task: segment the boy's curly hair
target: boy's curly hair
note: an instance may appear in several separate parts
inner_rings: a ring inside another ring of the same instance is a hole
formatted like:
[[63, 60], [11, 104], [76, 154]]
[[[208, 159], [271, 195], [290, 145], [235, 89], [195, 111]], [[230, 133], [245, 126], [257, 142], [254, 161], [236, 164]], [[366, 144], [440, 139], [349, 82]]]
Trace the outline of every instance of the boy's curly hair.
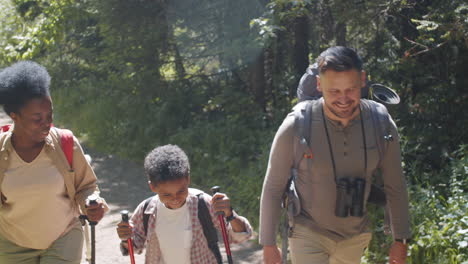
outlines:
[[146, 175], [151, 183], [155, 186], [162, 182], [170, 181], [187, 178], [188, 179], [190, 175], [190, 166], [188, 158], [185, 152], [181, 148], [176, 145], [166, 145], [164, 146], [157, 147], [150, 152], [146, 157], [144, 161], [144, 170]]
[[5, 112], [9, 115], [12, 113], [18, 113], [21, 108], [31, 99], [50, 96], [49, 89], [51, 78], [46, 69], [38, 63], [31, 61], [20, 61], [0, 71], [0, 105], [2, 105]]

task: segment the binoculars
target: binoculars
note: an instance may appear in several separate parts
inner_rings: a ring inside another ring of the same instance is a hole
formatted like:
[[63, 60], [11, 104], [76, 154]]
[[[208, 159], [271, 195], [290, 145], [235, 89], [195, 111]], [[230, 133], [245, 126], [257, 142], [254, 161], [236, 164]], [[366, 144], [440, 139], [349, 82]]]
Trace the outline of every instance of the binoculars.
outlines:
[[359, 178], [350, 179], [346, 178], [337, 179], [336, 184], [336, 198], [335, 215], [338, 217], [346, 217], [350, 216], [361, 217], [364, 215], [364, 199], [365, 187], [366, 183], [365, 179]]

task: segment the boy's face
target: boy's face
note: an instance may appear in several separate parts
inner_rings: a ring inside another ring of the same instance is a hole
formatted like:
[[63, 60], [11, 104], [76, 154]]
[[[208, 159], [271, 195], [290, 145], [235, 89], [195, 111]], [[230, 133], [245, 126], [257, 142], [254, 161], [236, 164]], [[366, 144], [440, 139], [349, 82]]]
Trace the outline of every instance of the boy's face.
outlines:
[[159, 183], [155, 186], [149, 181], [149, 185], [152, 191], [158, 194], [161, 202], [164, 203], [167, 208], [171, 209], [175, 209], [179, 208], [185, 204], [188, 193], [188, 188], [190, 180], [186, 178], [181, 179]]

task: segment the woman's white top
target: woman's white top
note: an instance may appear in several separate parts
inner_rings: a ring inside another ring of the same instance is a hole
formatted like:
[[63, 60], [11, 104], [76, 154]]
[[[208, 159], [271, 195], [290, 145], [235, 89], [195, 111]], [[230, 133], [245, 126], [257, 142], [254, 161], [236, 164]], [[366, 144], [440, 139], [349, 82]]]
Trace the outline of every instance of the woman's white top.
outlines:
[[76, 217], [76, 213], [72, 208], [72, 202], [67, 196], [63, 177], [56, 167], [55, 167], [43, 148], [39, 155], [30, 163], [24, 162], [14, 150], [10, 155], [10, 164], [6, 172], [1, 188], [3, 193], [7, 198], [7, 202], [2, 209], [0, 216], [0, 234], [12, 242], [23, 247], [37, 249], [46, 249], [65, 232]]

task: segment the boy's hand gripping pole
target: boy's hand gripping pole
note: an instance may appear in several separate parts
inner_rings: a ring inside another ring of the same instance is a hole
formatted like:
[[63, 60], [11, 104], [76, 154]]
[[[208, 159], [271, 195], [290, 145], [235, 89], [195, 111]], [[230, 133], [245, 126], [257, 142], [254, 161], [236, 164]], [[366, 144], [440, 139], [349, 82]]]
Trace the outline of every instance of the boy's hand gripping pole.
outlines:
[[[130, 238], [127, 239], [129, 254], [131, 262], [131, 264], [135, 264], [134, 252], [133, 248], [132, 239]], [[119, 213], [121, 213], [122, 221], [128, 223], [129, 221], [128, 212], [129, 214], [128, 210], [123, 210]]]
[[[231, 264], [233, 264], [232, 254], [231, 253], [230, 248], [227, 231], [226, 232], [226, 227], [224, 219], [224, 212], [220, 212], [218, 215], [218, 217], [220, 224], [222, 232], [223, 239], [225, 247], [226, 253], [228, 259], [228, 263]], [[211, 188], [212, 193], [215, 194], [220, 191], [220, 187], [219, 186], [215, 186]]]

